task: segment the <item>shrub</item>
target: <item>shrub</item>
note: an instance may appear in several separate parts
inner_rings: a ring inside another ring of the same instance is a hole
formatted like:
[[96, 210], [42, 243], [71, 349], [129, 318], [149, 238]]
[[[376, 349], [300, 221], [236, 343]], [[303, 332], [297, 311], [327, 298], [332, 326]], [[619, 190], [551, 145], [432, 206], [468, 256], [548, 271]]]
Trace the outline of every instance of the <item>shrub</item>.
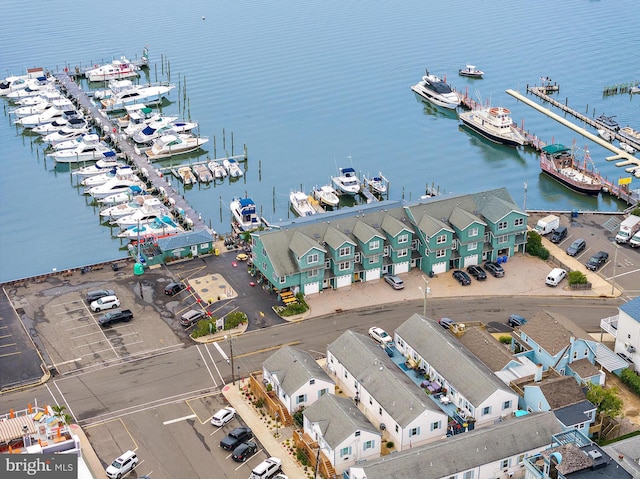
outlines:
[[634, 372], [627, 368], [623, 370], [620, 376], [621, 379], [624, 384], [629, 387], [630, 390], [637, 395], [640, 395], [640, 377]]
[[217, 318], [213, 317], [209, 319], [202, 319], [198, 321], [191, 335], [194, 338], [196, 338], [208, 335], [216, 331], [216, 322]]
[[296, 451], [296, 457], [299, 463], [306, 467], [309, 463], [309, 462], [304, 450], [301, 448], [297, 448]]
[[567, 276], [568, 282], [570, 285], [577, 284], [586, 284], [588, 281], [586, 275], [580, 271], [570, 271]]
[[294, 303], [287, 306], [281, 310], [279, 314], [284, 317], [292, 316], [304, 313], [309, 309], [305, 302], [304, 304], [300, 303]]
[[389, 449], [395, 448], [394, 447], [394, 443], [393, 441], [389, 441], [386, 443], [386, 447]]
[[533, 256], [539, 257], [543, 260], [547, 260], [550, 254], [548, 250], [542, 245], [541, 235], [534, 231], [530, 231], [527, 238], [526, 252]]
[[294, 411], [293, 417], [294, 421], [298, 427], [303, 427], [303, 415], [304, 407], [302, 407], [295, 412]]
[[511, 336], [505, 335], [501, 335], [499, 338], [499, 342], [503, 344], [511, 344], [512, 340]]
[[235, 328], [240, 324], [248, 321], [248, 316], [244, 313], [239, 311], [235, 311], [230, 313], [225, 316], [224, 327], [225, 330], [229, 330]]
[[261, 397], [254, 402], [254, 406], [259, 409], [263, 407], [264, 405], [264, 401]]

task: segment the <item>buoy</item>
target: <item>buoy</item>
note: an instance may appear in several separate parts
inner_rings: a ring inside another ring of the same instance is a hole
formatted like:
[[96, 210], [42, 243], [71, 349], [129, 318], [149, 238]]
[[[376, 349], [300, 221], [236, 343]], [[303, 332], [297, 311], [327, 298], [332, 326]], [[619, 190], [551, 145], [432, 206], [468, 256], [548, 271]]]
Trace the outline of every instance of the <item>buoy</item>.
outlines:
[[205, 16], [202, 16], [202, 20], [205, 20]]

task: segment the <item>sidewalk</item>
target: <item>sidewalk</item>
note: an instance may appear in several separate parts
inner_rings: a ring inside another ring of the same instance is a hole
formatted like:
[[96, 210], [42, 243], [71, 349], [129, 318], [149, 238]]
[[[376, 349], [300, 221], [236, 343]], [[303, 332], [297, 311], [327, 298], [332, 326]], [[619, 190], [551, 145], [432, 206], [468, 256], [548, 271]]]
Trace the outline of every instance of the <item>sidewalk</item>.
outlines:
[[267, 455], [277, 457], [281, 459], [283, 472], [291, 479], [305, 479], [307, 476], [294, 456], [285, 448], [285, 441], [289, 440], [292, 441], [292, 427], [283, 427], [278, 429], [279, 437], [275, 439], [275, 431], [271, 430], [257, 413], [253, 406], [246, 401], [241, 394], [242, 389], [250, 384], [247, 379], [239, 380], [236, 385], [228, 384], [222, 390], [224, 396], [237, 413], [252, 430], [255, 437], [264, 448]]

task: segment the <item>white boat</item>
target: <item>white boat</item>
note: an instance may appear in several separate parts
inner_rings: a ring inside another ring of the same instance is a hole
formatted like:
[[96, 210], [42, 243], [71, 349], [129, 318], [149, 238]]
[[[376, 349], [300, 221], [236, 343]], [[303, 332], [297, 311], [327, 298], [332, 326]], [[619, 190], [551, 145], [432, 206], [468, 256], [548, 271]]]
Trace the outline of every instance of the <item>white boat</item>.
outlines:
[[484, 74], [484, 72], [478, 69], [473, 65], [466, 64], [468, 65], [464, 66], [466, 67], [459, 70], [459, 75], [462, 76], [473, 78], [482, 78]]
[[339, 205], [339, 198], [337, 194], [335, 189], [330, 185], [325, 185], [318, 188], [317, 186], [312, 193], [316, 200], [325, 206], [336, 207]]
[[[108, 112], [113, 111], [124, 110], [125, 106], [139, 103], [143, 103], [147, 105], [151, 104], [160, 103], [176, 86], [171, 84], [163, 83], [154, 85], [131, 85], [119, 91], [114, 92], [107, 98], [100, 100], [100, 103], [103, 109]], [[122, 80], [123, 83], [129, 80]]]
[[459, 117], [463, 124], [489, 140], [494, 142], [511, 146], [523, 146], [525, 141], [524, 137], [517, 129], [510, 115], [510, 110], [502, 107], [482, 107], [471, 111], [460, 113]]
[[131, 185], [127, 190], [109, 195], [104, 197], [97, 200], [98, 203], [102, 205], [109, 206], [116, 205], [130, 201], [136, 197], [144, 194], [143, 186], [137, 185]]
[[238, 178], [243, 176], [243, 170], [235, 159], [223, 159], [223, 167], [227, 170], [228, 174], [231, 178]]
[[640, 86], [635, 86], [630, 89], [630, 94], [639, 94], [640, 92]]
[[446, 81], [435, 75], [430, 74], [427, 70], [421, 81], [411, 87], [414, 92], [423, 99], [427, 100], [436, 105], [449, 109], [456, 109], [459, 105], [461, 101], [459, 97], [450, 87], [446, 82]]
[[619, 129], [618, 134], [624, 138], [624, 142], [630, 146], [637, 149], [640, 148], [640, 131], [638, 131], [629, 126], [627, 126]]
[[197, 180], [193, 172], [189, 166], [181, 166], [176, 170], [179, 176], [183, 183], [183, 184], [188, 185], [197, 183]]
[[635, 155], [637, 152], [637, 150], [632, 146], [627, 143], [621, 141], [620, 143], [619, 141], [620, 147], [621, 149], [628, 153], [632, 155]]
[[317, 212], [309, 202], [308, 200], [308, 196], [305, 192], [301, 191], [292, 191], [289, 198], [291, 205], [294, 211], [297, 215], [302, 217], [314, 215]]
[[0, 84], [0, 96], [6, 96], [10, 93], [23, 89], [27, 86], [27, 80], [34, 78], [45, 77], [44, 68], [41, 67], [35, 68], [28, 69], [26, 75], [11, 75], [6, 77]]
[[19, 118], [15, 123], [19, 124], [26, 128], [33, 128], [45, 124], [51, 123], [57, 119], [63, 118], [66, 112], [74, 109], [67, 106], [58, 108], [55, 104], [47, 107], [44, 111], [40, 113]]
[[102, 209], [99, 214], [101, 217], [113, 220], [131, 215], [144, 206], [147, 201], [157, 200], [157, 198], [151, 195], [141, 195], [139, 196], [134, 196], [131, 200], [124, 203], [108, 206]]
[[84, 119], [84, 115], [80, 112], [76, 110], [67, 110], [63, 112], [62, 117], [56, 119], [49, 123], [45, 123], [38, 126], [32, 128], [31, 132], [39, 134], [43, 136], [57, 131], [65, 125], [72, 119]]
[[133, 240], [140, 238], [158, 237], [176, 234], [183, 231], [167, 214], [161, 218], [157, 218], [151, 222], [145, 225], [137, 226], [131, 226], [116, 236], [118, 237]]
[[363, 182], [364, 186], [370, 190], [370, 191], [379, 195], [384, 195], [387, 191], [388, 180], [379, 172], [378, 176], [368, 177], [363, 177]]
[[114, 168], [124, 166], [124, 163], [119, 162], [114, 152], [113, 154], [105, 157], [90, 165], [85, 166], [73, 171], [72, 175], [82, 178], [86, 178], [92, 176], [99, 175], [109, 171]]
[[96, 133], [90, 133], [79, 136], [79, 137], [56, 143], [55, 145], [52, 145], [53, 149], [57, 150], [72, 149], [77, 148], [81, 145], [88, 146], [99, 144], [107, 145], [100, 138]]
[[23, 86], [22, 84], [15, 90], [7, 93], [6, 96], [10, 101], [16, 101], [21, 99], [38, 95], [45, 91], [47, 91], [55, 89], [55, 78], [53, 77], [39, 76], [41, 77], [27, 79]]
[[201, 164], [196, 164], [192, 168], [199, 182], [206, 183], [212, 182], [214, 178], [212, 173], [207, 165]]
[[339, 175], [331, 178], [333, 186], [338, 193], [346, 195], [353, 196], [360, 192], [361, 184], [359, 179], [354, 169], [350, 167], [339, 169]]
[[159, 121], [153, 121], [143, 128], [136, 132], [131, 137], [135, 142], [143, 144], [148, 143], [165, 134], [171, 134], [188, 133], [198, 127], [198, 122], [190, 122], [181, 120], [177, 120], [173, 117], [164, 117]]
[[226, 177], [228, 173], [226, 169], [216, 161], [214, 160], [213, 160], [208, 163], [208, 167], [212, 173], [215, 179], [222, 179]]
[[32, 105], [28, 105], [22, 106], [11, 111], [12, 114], [19, 118], [35, 115], [43, 114], [46, 110], [53, 107], [62, 110], [75, 109], [74, 105], [71, 100], [64, 98], [58, 98], [51, 100], [46, 99], [40, 96], [39, 95], [40, 101]]
[[94, 68], [85, 71], [85, 76], [89, 81], [94, 82], [105, 81], [113, 79], [121, 79], [135, 77], [139, 75], [138, 71], [139, 69], [137, 65], [123, 57], [118, 60], [114, 60], [107, 64], [100, 66], [94, 66]]
[[207, 137], [197, 137], [187, 134], [182, 134], [172, 135], [168, 134], [155, 139], [151, 148], [145, 151], [148, 158], [152, 161], [170, 157], [174, 155], [191, 152], [196, 150], [209, 141]]
[[145, 225], [151, 222], [157, 218], [161, 218], [169, 213], [168, 209], [158, 198], [153, 198], [143, 202], [143, 206], [142, 206], [132, 213], [128, 215], [115, 219], [112, 223], [117, 225], [124, 229], [132, 226]]
[[93, 175], [86, 178], [81, 181], [81, 185], [88, 188], [104, 184], [108, 181], [114, 178], [125, 179], [138, 179], [132, 167], [128, 165], [126, 165], [119, 167], [115, 167], [107, 172], [97, 175]]
[[[51, 157], [58, 163], [80, 163], [86, 161], [96, 161], [104, 158], [105, 155], [110, 156], [113, 151], [105, 144], [103, 142], [99, 142], [92, 144], [87, 144], [80, 142], [75, 148], [63, 149], [57, 149], [54, 151], [47, 154], [47, 156]], [[72, 142], [76, 140], [68, 140]]]
[[118, 193], [127, 192], [132, 185], [143, 187], [139, 180], [129, 179], [123, 179], [113, 178], [105, 183], [85, 190], [85, 193], [96, 199], [104, 198]]
[[47, 143], [53, 146], [69, 140], [73, 140], [84, 135], [88, 134], [90, 128], [88, 122], [83, 119], [76, 118], [70, 120], [58, 130], [52, 133], [47, 134], [42, 138], [43, 142]]
[[230, 208], [234, 220], [239, 229], [243, 231], [246, 231], [254, 229], [260, 226], [260, 220], [257, 213], [255, 204], [251, 198], [235, 198], [230, 204]]
[[34, 106], [43, 102], [53, 102], [51, 101], [67, 98], [61, 93], [56, 89], [50, 89], [42, 92], [37, 95], [21, 99], [14, 102], [16, 105], [23, 106]]
[[598, 129], [597, 130], [598, 135], [606, 141], [610, 142], [614, 140], [615, 136], [615, 134], [609, 130], [602, 128]]

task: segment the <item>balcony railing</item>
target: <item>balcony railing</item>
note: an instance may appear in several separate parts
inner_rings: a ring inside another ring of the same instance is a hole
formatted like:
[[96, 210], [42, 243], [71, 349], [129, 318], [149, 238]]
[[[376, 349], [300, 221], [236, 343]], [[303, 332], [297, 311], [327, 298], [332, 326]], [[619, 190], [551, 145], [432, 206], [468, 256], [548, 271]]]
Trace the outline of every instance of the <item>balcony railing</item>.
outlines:
[[618, 315], [612, 316], [607, 318], [601, 319], [600, 328], [615, 337], [617, 337]]

